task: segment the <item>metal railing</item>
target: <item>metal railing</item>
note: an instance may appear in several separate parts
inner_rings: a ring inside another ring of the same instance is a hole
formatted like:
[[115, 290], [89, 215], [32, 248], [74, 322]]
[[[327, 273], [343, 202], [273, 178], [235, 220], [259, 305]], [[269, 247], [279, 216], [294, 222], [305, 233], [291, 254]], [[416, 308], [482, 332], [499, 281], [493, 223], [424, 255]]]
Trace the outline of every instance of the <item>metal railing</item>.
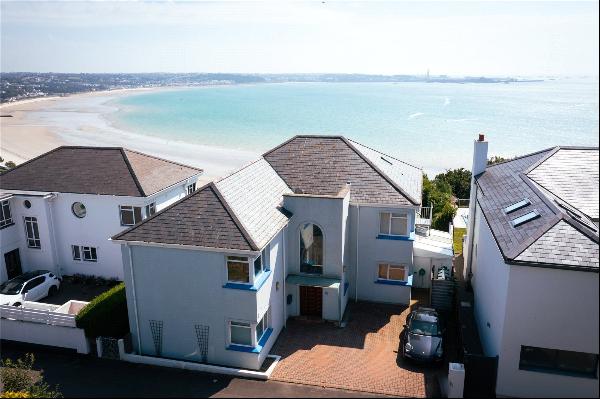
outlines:
[[421, 207], [417, 213], [417, 218], [423, 219], [427, 219], [431, 220], [432, 218], [432, 212], [433, 206], [428, 206], [430, 207]]

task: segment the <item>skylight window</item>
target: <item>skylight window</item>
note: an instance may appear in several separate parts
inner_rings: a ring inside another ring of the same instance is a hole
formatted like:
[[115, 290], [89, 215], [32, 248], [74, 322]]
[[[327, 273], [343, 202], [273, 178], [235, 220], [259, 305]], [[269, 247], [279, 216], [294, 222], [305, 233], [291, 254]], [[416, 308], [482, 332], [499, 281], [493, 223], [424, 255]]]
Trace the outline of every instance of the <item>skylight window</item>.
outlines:
[[517, 227], [524, 224], [528, 222], [536, 219], [540, 217], [540, 214], [535, 210], [533, 211], [528, 213], [512, 220], [511, 224], [512, 223], [513, 227]]
[[531, 204], [531, 203], [529, 199], [525, 199], [511, 205], [504, 209], [506, 214], [509, 214], [525, 207]]

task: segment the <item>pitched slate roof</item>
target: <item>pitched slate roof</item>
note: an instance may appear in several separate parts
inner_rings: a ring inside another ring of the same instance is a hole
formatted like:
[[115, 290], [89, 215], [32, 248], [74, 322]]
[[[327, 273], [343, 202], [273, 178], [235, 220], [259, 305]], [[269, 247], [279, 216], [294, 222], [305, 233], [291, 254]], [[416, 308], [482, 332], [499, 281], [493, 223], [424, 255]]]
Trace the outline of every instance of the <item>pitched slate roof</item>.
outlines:
[[6, 190], [37, 191], [128, 196], [141, 197], [150, 195], [195, 175], [201, 174], [202, 170], [119, 147], [97, 147], [63, 146], [50, 151], [20, 165], [0, 175], [0, 188]]
[[195, 192], [152, 216], [141, 223], [113, 237], [113, 240], [193, 246], [253, 251], [257, 248], [239, 222], [220, 194], [214, 183], [210, 183]]
[[[547, 173], [551, 174], [558, 183], [550, 185], [555, 192], [568, 193], [581, 180], [564, 178], [562, 170], [571, 173], [572, 168], [555, 163], [554, 168], [537, 168], [561, 151], [598, 151], [598, 149], [583, 149], [559, 147], [527, 155], [513, 160], [488, 167], [486, 171], [476, 177], [478, 189], [477, 200], [495, 239], [506, 261], [510, 263], [516, 263], [583, 270], [598, 271], [598, 228], [573, 206], [572, 211], [567, 211], [563, 200], [539, 185], [536, 180], [547, 182], [553, 179], [547, 177]], [[535, 210], [540, 217], [516, 227], [510, 221]], [[509, 214], [505, 213], [505, 208], [527, 198], [531, 204]], [[559, 238], [572, 246], [569, 251], [559, 249], [556, 243], [551, 243]], [[586, 258], [592, 256], [596, 256], [596, 262], [588, 260], [580, 261], [576, 258]], [[585, 256], [572, 256], [575, 248], [582, 249], [578, 253]], [[594, 181], [588, 184], [598, 186], [598, 173]], [[532, 179], [527, 173], [534, 170], [536, 179]], [[588, 178], [594, 179], [594, 174], [589, 173]], [[594, 159], [588, 155], [583, 159]], [[583, 169], [589, 169], [586, 164]]]
[[422, 173], [420, 169], [388, 157], [394, 164], [385, 166], [380, 153], [339, 136], [297, 136], [262, 155], [266, 160], [296, 194], [336, 195], [349, 181], [352, 185], [350, 202], [374, 204], [394, 204], [408, 206], [419, 205], [421, 201], [420, 183], [416, 181], [422, 179]]
[[262, 158], [233, 174], [217, 182], [216, 186], [239, 220], [258, 247], [263, 248], [287, 223], [289, 218], [280, 207], [284, 193], [291, 193], [291, 190], [266, 161]]
[[528, 177], [555, 195], [594, 219], [599, 219], [599, 153], [597, 149], [559, 148], [526, 173]]
[[[190, 196], [179, 201], [148, 219], [113, 238], [115, 240], [165, 244], [188, 245], [202, 247], [259, 251], [288, 223], [291, 214], [281, 207], [284, 195], [294, 193], [289, 183], [282, 175], [281, 171], [297, 171], [299, 180], [304, 184], [317, 175], [312, 168], [308, 169], [306, 178], [299, 175], [306, 169], [294, 167], [292, 160], [287, 167], [274, 168], [273, 163], [280, 166], [284, 159], [271, 151], [271, 163], [268, 155], [254, 162], [234, 173], [214, 183], [209, 184]], [[420, 170], [396, 160], [398, 171], [392, 169], [396, 182], [365, 160], [355, 145], [373, 157], [376, 152], [340, 137], [330, 138], [300, 136], [304, 144], [302, 151], [316, 151], [315, 157], [323, 162], [332, 163], [331, 167], [318, 169], [329, 177], [319, 179], [319, 191], [311, 191], [310, 194], [326, 194], [337, 195], [345, 185], [348, 176], [352, 177], [351, 193], [360, 190], [359, 198], [367, 198], [369, 203], [376, 203], [377, 198], [387, 204], [410, 204], [409, 199], [395, 186], [401, 181], [423, 177]], [[298, 162], [305, 166], [311, 157], [307, 152]], [[346, 160], [360, 172], [355, 173], [345, 165]], [[345, 172], [338, 175], [333, 170], [336, 166]], [[371, 200], [368, 194], [376, 195], [376, 200]], [[414, 190], [417, 185], [413, 184], [410, 189]]]

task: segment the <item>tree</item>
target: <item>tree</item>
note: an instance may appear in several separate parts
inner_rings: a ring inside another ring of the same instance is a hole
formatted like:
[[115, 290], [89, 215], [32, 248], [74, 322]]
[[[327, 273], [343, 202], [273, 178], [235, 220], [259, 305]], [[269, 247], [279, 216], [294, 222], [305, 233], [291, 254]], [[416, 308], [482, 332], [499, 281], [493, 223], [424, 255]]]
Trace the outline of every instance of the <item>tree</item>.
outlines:
[[471, 172], [463, 168], [448, 170], [444, 173], [440, 174], [435, 177], [434, 181], [442, 181], [447, 183], [451, 188], [451, 192], [453, 196], [460, 199], [469, 198], [470, 194], [471, 176]]
[[16, 167], [16, 164], [12, 161], [7, 161], [5, 164], [5, 165], [8, 169], [12, 169], [12, 168]]
[[510, 160], [514, 158], [505, 158], [501, 156], [493, 156], [488, 159], [487, 164], [489, 166], [499, 163], [505, 162]]
[[432, 227], [437, 230], [448, 231], [449, 225], [452, 221], [456, 214], [456, 209], [454, 205], [450, 202], [444, 203], [442, 208], [439, 212], [435, 213], [432, 222]]
[[33, 366], [35, 359], [34, 354], [28, 353], [24, 357], [16, 360], [6, 359], [0, 360], [0, 379], [2, 382], [3, 388], [2, 397], [21, 397], [44, 398], [59, 398], [63, 395], [56, 390], [53, 390], [43, 379], [43, 375], [41, 371], [37, 372], [33, 370]]

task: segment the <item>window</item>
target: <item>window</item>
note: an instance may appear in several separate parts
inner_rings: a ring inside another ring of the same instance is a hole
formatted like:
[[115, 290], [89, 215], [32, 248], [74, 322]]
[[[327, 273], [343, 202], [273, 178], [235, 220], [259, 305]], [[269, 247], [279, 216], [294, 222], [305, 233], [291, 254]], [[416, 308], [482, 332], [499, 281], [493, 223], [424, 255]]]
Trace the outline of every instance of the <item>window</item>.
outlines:
[[529, 199], [525, 199], [523, 200], [518, 202], [511, 205], [504, 209], [506, 214], [509, 214], [525, 207], [531, 204], [530, 200]]
[[248, 257], [228, 256], [227, 259], [227, 265], [228, 281], [234, 282], [250, 283], [249, 269], [250, 265]]
[[145, 206], [145, 212], [146, 218], [151, 216], [155, 214], [156, 212], [156, 207], [155, 202], [152, 203]]
[[257, 323], [256, 328], [256, 342], [259, 343], [264, 334], [270, 326], [269, 325], [269, 317], [270, 309], [268, 309], [263, 316], [261, 320]]
[[252, 346], [252, 329], [250, 323], [230, 321], [230, 342], [235, 345]]
[[0, 228], [2, 228], [13, 224], [11, 212], [10, 208], [10, 204], [9, 200], [5, 200], [0, 202]]
[[260, 256], [254, 260], [254, 270], [255, 276], [257, 276], [263, 272], [266, 271], [270, 270], [269, 263], [269, 245], [267, 245], [262, 251]]
[[81, 247], [81, 251], [83, 254], [83, 259], [84, 261], [95, 262], [97, 261], [97, 251], [95, 247], [91, 247], [83, 246]]
[[142, 220], [142, 216], [141, 207], [127, 206], [120, 206], [120, 213], [121, 225], [126, 226], [131, 226], [136, 224]]
[[535, 210], [512, 220], [511, 224], [512, 223], [513, 227], [517, 227], [530, 221], [536, 219], [540, 217], [540, 214]]
[[77, 260], [80, 261], [81, 259], [81, 254], [80, 247], [77, 245], [72, 245], [72, 250], [73, 260]]
[[196, 191], [196, 183], [193, 183], [187, 186], [187, 193], [188, 195]]
[[323, 235], [321, 229], [316, 225], [308, 223], [301, 226], [300, 233], [300, 271], [303, 273], [318, 274], [322, 274], [323, 264]]
[[43, 276], [39, 276], [41, 277], [37, 277], [27, 283], [24, 287], [22, 291], [22, 293], [25, 293], [41, 284], [45, 281], [45, 277]]
[[380, 215], [380, 234], [385, 235], [400, 235], [404, 236], [407, 235], [408, 229], [408, 216], [405, 214], [385, 212], [381, 212]]
[[85, 205], [80, 202], [74, 202], [71, 208], [74, 215], [79, 218], [83, 218], [85, 217], [87, 212], [86, 209]]
[[598, 355], [580, 352], [541, 348], [525, 346], [521, 346], [519, 369], [526, 370], [552, 373], [569, 374], [573, 374], [585, 377], [597, 378]]
[[26, 234], [27, 243], [28, 247], [30, 248], [41, 249], [41, 244], [38, 225], [37, 218], [35, 217], [24, 217]]
[[406, 281], [406, 266], [402, 265], [395, 265], [384, 263], [380, 263], [378, 266], [378, 279], [385, 280], [402, 281]]
[[23, 204], [26, 209], [30, 209], [32, 205], [30, 201], [29, 200], [25, 200], [24, 199]]

